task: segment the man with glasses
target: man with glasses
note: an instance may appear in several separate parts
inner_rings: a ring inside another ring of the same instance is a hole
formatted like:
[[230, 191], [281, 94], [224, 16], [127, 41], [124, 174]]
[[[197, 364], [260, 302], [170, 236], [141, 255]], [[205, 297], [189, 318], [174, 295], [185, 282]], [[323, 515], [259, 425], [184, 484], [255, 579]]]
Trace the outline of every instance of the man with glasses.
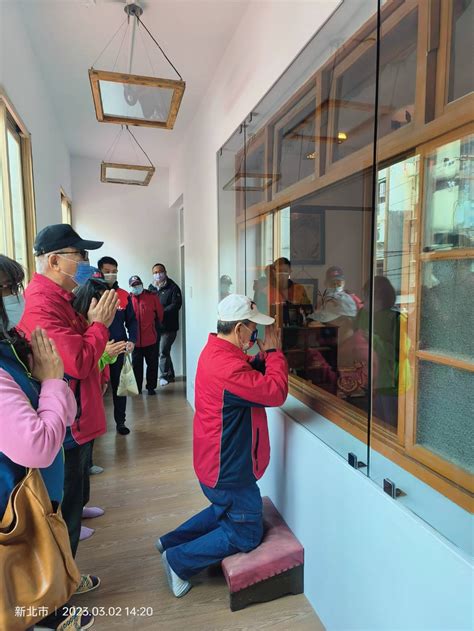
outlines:
[[[102, 397], [98, 364], [109, 338], [108, 328], [113, 320], [118, 306], [118, 300], [114, 290], [106, 291], [99, 301], [93, 300], [86, 319], [75, 312], [72, 306], [73, 290], [82, 285], [91, 277], [95, 269], [89, 263], [88, 251], [102, 247], [103, 242], [83, 240], [68, 224], [49, 225], [38, 233], [34, 247], [38, 270], [25, 291], [25, 310], [19, 326], [29, 340], [36, 327], [42, 327], [54, 341], [64, 363], [65, 374], [75, 394], [78, 405], [78, 412], [75, 422], [67, 432], [64, 443], [65, 453], [65, 474], [62, 513], [67, 524], [73, 555], [76, 554], [80, 532], [82, 511], [89, 498], [89, 468], [91, 441], [106, 432], [106, 420]], [[84, 575], [76, 593], [85, 593], [97, 588], [101, 582], [96, 576]]]

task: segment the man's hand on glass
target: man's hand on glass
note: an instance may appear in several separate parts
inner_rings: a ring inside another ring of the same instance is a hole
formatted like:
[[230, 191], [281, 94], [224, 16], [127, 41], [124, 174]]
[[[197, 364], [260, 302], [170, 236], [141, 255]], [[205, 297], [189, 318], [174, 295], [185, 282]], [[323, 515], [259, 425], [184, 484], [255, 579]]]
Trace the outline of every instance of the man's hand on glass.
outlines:
[[281, 350], [281, 329], [277, 328], [275, 324], [265, 327], [265, 335], [264, 340], [257, 339], [257, 343], [261, 351], [264, 352], [268, 350], [275, 349]]

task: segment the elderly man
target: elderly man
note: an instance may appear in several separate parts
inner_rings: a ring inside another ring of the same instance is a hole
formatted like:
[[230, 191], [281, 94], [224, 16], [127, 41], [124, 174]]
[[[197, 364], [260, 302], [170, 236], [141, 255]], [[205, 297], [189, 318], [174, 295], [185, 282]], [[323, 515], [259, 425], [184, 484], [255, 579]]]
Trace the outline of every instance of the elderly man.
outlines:
[[[62, 512], [68, 528], [72, 551], [75, 556], [79, 539], [83, 506], [87, 503], [89, 487], [89, 465], [91, 441], [106, 432], [106, 419], [102, 398], [98, 364], [109, 338], [108, 328], [113, 320], [118, 306], [118, 300], [113, 290], [105, 292], [99, 301], [94, 299], [89, 310], [87, 320], [75, 312], [71, 304], [74, 297], [73, 290], [87, 281], [95, 270], [89, 263], [88, 251], [102, 247], [102, 242], [84, 240], [67, 224], [49, 225], [38, 233], [34, 246], [38, 270], [25, 292], [25, 310], [19, 326], [29, 340], [37, 325], [45, 329], [49, 337], [53, 339], [64, 363], [65, 373], [75, 394], [78, 407], [76, 420], [67, 434], [64, 442], [65, 454], [65, 476]], [[84, 575], [77, 593], [84, 593], [98, 587], [100, 580], [96, 577]]]
[[[259, 312], [253, 302], [246, 296], [231, 294], [218, 304], [217, 335], [211, 334], [198, 362], [195, 384], [194, 451], [194, 468], [202, 489], [211, 505], [174, 530], [158, 539], [155, 545], [160, 552], [170, 588], [177, 598], [187, 593], [191, 587], [188, 579], [208, 566], [240, 551], [249, 551], [258, 546], [263, 534], [262, 501], [257, 481], [263, 475], [269, 462], [270, 451], [265, 407], [282, 405], [286, 398], [288, 389], [288, 369], [286, 360], [282, 352], [279, 332], [273, 327], [274, 319]], [[257, 324], [266, 326], [264, 342], [257, 340]], [[245, 354], [257, 342], [261, 353], [251, 358]]]

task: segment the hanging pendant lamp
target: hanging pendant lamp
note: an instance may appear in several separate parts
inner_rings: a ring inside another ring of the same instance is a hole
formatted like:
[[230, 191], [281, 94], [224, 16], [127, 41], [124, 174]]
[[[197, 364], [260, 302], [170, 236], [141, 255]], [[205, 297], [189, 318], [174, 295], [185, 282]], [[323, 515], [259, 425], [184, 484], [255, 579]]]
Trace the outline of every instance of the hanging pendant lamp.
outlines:
[[[175, 123], [186, 85], [176, 68], [141, 19], [144, 10], [136, 3], [127, 3], [124, 8], [127, 17], [89, 70], [89, 76], [97, 120], [102, 122], [169, 129], [173, 129]], [[132, 74], [132, 66], [136, 32], [141, 27], [157, 47], [178, 76], [179, 80]], [[95, 69], [94, 66], [121, 30], [127, 22], [127, 29], [122, 38], [122, 42], [116, 58], [118, 58], [128, 31], [129, 44], [127, 73], [115, 72], [115, 65], [112, 71]]]
[[123, 125], [121, 130], [115, 139], [101, 164], [101, 182], [119, 184], [130, 185], [147, 186], [155, 172], [155, 168], [148, 156], [130, 129], [126, 125], [126, 132], [129, 136], [129, 140], [137, 146], [148, 161], [149, 165], [136, 164], [117, 162], [113, 162], [113, 154], [117, 147], [121, 139], [123, 131]]

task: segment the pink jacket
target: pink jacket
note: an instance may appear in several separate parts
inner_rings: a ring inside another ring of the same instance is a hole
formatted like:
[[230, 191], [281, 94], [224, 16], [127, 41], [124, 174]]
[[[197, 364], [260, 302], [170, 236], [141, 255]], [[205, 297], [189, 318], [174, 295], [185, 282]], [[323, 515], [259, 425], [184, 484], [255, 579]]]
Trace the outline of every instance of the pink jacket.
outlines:
[[38, 411], [34, 410], [22, 389], [6, 371], [0, 368], [0, 451], [18, 465], [35, 468], [44, 468], [50, 466], [61, 448], [64, 439], [66, 428], [73, 423], [76, 413], [76, 403], [74, 395], [65, 381], [58, 379], [50, 379], [42, 382]]

